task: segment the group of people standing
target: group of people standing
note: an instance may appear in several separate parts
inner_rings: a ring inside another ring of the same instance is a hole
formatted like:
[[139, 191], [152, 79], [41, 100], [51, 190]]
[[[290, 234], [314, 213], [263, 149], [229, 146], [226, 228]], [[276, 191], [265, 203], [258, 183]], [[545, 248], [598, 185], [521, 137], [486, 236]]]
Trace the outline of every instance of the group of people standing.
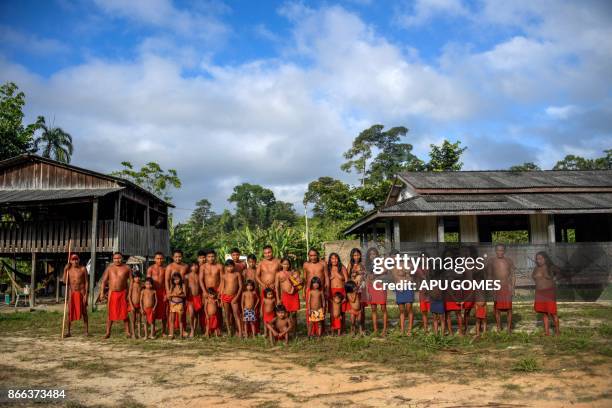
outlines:
[[[373, 274], [372, 264], [380, 254], [376, 248], [369, 248], [364, 258], [359, 248], [352, 249], [348, 264], [344, 266], [338, 253], [331, 253], [326, 262], [315, 249], [310, 249], [301, 275], [288, 258], [278, 259], [273, 256], [273, 249], [270, 245], [263, 247], [263, 260], [249, 254], [245, 263], [238, 248], [231, 249], [231, 258], [221, 263], [214, 250], [203, 250], [197, 253], [197, 263], [183, 263], [183, 251], [176, 249], [172, 255], [172, 262], [166, 265], [164, 253], [156, 253], [142, 284], [140, 273], [123, 263], [123, 255], [117, 252], [102, 276], [98, 300], [107, 302], [106, 338], [110, 337], [113, 321], [123, 321], [126, 336], [153, 339], [160, 333], [163, 337], [174, 338], [176, 330], [180, 337], [192, 337], [199, 331], [206, 336], [219, 336], [223, 327], [228, 336], [254, 336], [261, 333], [273, 343], [280, 340], [286, 342], [297, 333], [297, 314], [301, 308], [301, 297], [305, 302], [306, 325], [308, 336], [318, 337], [325, 333], [340, 335], [346, 330], [353, 334], [364, 334], [367, 306], [371, 310], [372, 334], [379, 332], [379, 312], [382, 316], [382, 336], [388, 331], [387, 292], [375, 281], [413, 281], [418, 283], [435, 279], [451, 279], [450, 271], [393, 269], [382, 274]], [[501, 289], [490, 296], [485, 290], [461, 291], [448, 289], [414, 290], [395, 290], [395, 301], [399, 309], [399, 331], [411, 336], [414, 323], [413, 303], [417, 294], [424, 333], [428, 331], [430, 317], [434, 334], [453, 334], [452, 317], [454, 312], [458, 336], [467, 334], [471, 311], [475, 309], [477, 336], [486, 331], [488, 297], [494, 297], [493, 306], [497, 328], [501, 331], [501, 312], [507, 313], [507, 330], [512, 331], [512, 299], [515, 283], [514, 264], [505, 254], [505, 246], [498, 245], [484, 272], [467, 270], [460, 279], [480, 280], [490, 277], [501, 281]], [[554, 322], [556, 334], [559, 330], [554, 283], [555, 270], [546, 253], [537, 253], [533, 275], [536, 285], [535, 311], [544, 314], [545, 333], [549, 335], [549, 318]], [[73, 254], [65, 270], [69, 308], [68, 337], [72, 321], [83, 319], [88, 334], [87, 304], [88, 286], [87, 271], [80, 264], [78, 255]]]

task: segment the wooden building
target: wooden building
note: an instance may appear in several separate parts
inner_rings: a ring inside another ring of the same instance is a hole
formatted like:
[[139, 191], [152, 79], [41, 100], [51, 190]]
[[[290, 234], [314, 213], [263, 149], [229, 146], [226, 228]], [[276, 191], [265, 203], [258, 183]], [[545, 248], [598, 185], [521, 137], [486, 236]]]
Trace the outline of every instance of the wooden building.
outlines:
[[530, 277], [536, 252], [545, 251], [573, 277], [572, 285], [596, 283], [600, 288], [606, 286], [612, 277], [612, 170], [595, 171], [542, 171], [522, 172], [500, 171], [418, 172], [405, 172], [397, 176], [382, 207], [367, 214], [346, 229], [345, 234], [358, 234], [363, 247], [375, 246], [407, 252], [433, 251], [438, 254], [450, 245], [470, 245], [481, 254], [492, 254], [493, 244], [513, 234], [523, 239], [513, 242], [508, 248], [520, 272], [518, 285], [529, 286], [532, 282]]
[[530, 243], [565, 242], [603, 242], [612, 241], [612, 171], [601, 171], [544, 171], [522, 172], [499, 171], [431, 172], [406, 172], [397, 176], [384, 205], [379, 209], [371, 212], [351, 225], [344, 233], [360, 235], [362, 242], [377, 240], [382, 236], [385, 241], [399, 245], [400, 242], [445, 242], [449, 234], [455, 234], [454, 240], [465, 243], [491, 242], [495, 231], [527, 231]]
[[[150, 257], [157, 251], [169, 253], [168, 209], [171, 205], [135, 184], [126, 180], [29, 154], [25, 154], [0, 162], [0, 257], [10, 257], [14, 259], [31, 259], [33, 272], [37, 269], [37, 260], [55, 261], [59, 267], [66, 262], [69, 245], [71, 252], [79, 253], [83, 264], [91, 259], [90, 282], [92, 289], [103, 268], [116, 250], [128, 256]], [[31, 288], [36, 288], [36, 272], [32, 274]], [[34, 290], [30, 297], [30, 303], [34, 305]]]

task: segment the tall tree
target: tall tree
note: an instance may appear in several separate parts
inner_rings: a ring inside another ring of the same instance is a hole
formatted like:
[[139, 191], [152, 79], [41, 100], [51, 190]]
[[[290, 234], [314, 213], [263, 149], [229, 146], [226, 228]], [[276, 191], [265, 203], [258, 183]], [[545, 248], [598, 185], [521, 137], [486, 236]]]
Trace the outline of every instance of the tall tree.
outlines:
[[296, 217], [292, 205], [283, 202], [277, 201], [272, 191], [259, 185], [247, 183], [243, 183], [235, 187], [232, 194], [227, 201], [234, 203], [236, 207], [235, 215], [240, 225], [243, 226], [267, 228], [271, 225], [273, 221], [282, 221], [290, 223], [294, 221]]
[[36, 123], [38, 129], [42, 130], [41, 135], [34, 140], [34, 150], [38, 151], [42, 150], [42, 156], [66, 163], [70, 162], [73, 151], [72, 136], [59, 127], [48, 127], [43, 116], [39, 116]]
[[532, 162], [525, 162], [525, 163], [518, 165], [511, 166], [508, 170], [518, 172], [523, 171], [541, 171], [542, 169], [536, 164]]
[[434, 144], [430, 144], [431, 150], [429, 154], [430, 160], [425, 167], [429, 171], [460, 171], [463, 165], [461, 161], [461, 156], [468, 147], [460, 148], [461, 141], [456, 141], [454, 144], [445, 139], [440, 147]]
[[215, 216], [215, 212], [212, 210], [212, 206], [209, 200], [205, 199], [202, 199], [196, 202], [196, 207], [192, 213], [190, 217], [189, 222], [197, 226], [201, 227], [205, 226], [211, 222]]
[[593, 159], [588, 159], [580, 156], [572, 155], [566, 155], [565, 158], [557, 162], [553, 168], [553, 170], [599, 170], [612, 169], [612, 149], [604, 150], [605, 156]]
[[374, 125], [360, 133], [355, 139], [350, 149], [344, 153], [344, 158], [348, 160], [341, 165], [341, 169], [349, 173], [354, 171], [360, 176], [361, 185], [354, 190], [359, 199], [376, 207], [382, 204], [385, 198], [392, 179], [398, 172], [410, 170], [418, 171], [423, 169], [424, 164], [412, 152], [413, 145], [406, 143], [401, 143], [401, 138], [407, 135], [408, 129], [404, 127], [394, 127], [384, 132], [384, 125]]
[[170, 188], [180, 188], [182, 184], [175, 169], [169, 169], [165, 172], [157, 162], [149, 162], [139, 170], [134, 170], [133, 165], [129, 162], [125, 161], [121, 163], [124, 168], [119, 171], [112, 172], [111, 175], [129, 180], [169, 202], [170, 202], [172, 197], [170, 193]]
[[329, 221], [332, 220], [354, 220], [363, 214], [363, 209], [359, 206], [356, 195], [352, 192], [349, 185], [331, 177], [322, 177], [310, 183], [303, 199], [304, 205], [313, 204], [313, 215]]
[[37, 129], [36, 123], [23, 126], [23, 120], [24, 116], [23, 109], [25, 102], [25, 94], [19, 91], [17, 85], [11, 82], [8, 82], [0, 86], [0, 160], [2, 160], [28, 152], [32, 151], [33, 139], [34, 133]]

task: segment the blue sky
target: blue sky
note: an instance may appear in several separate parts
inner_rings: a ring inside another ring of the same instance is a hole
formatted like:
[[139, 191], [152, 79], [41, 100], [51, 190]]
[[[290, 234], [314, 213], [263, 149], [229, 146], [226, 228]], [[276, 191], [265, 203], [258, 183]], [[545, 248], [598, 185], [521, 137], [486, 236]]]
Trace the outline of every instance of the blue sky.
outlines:
[[[402, 125], [411, 129], [406, 139], [424, 159], [431, 143], [458, 139], [468, 148], [464, 158], [464, 169], [497, 169], [532, 160], [547, 169], [568, 153], [594, 157], [612, 146], [612, 41], [612, 3], [605, 1], [533, 1], [451, 0], [310, 2], [130, 1], [53, 1], [0, 2], [0, 81], [15, 81], [26, 94], [28, 121], [42, 114], [73, 135], [75, 144], [73, 163], [106, 172], [119, 168], [120, 161], [129, 160], [138, 166], [151, 159], [178, 170], [185, 186], [174, 195], [178, 208], [191, 208], [199, 198], [209, 198], [218, 211], [229, 204], [225, 201], [234, 185], [246, 181], [271, 187], [279, 198], [299, 204], [308, 182], [326, 174], [352, 183], [353, 176], [340, 172], [341, 156], [358, 132], [373, 124]], [[184, 219], [190, 212], [177, 209], [178, 219]]]

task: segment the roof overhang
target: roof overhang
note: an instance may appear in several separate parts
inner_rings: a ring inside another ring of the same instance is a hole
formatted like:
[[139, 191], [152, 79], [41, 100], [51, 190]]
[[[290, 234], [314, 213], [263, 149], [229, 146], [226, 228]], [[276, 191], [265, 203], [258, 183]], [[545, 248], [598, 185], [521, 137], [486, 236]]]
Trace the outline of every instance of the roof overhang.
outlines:
[[118, 191], [124, 190], [124, 187], [115, 187], [117, 188], [81, 189], [39, 189], [17, 190], [0, 190], [0, 205], [31, 205], [43, 203], [62, 203], [69, 202], [88, 201], [95, 198], [99, 198]]

